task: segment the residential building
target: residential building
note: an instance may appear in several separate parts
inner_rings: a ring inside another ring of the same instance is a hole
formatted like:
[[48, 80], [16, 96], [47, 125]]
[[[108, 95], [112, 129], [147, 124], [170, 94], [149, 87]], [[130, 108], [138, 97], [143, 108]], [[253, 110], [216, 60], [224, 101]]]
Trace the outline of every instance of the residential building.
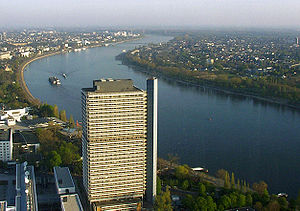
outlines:
[[128, 79], [123, 79], [117, 80], [109, 79], [93, 80], [93, 88], [82, 88], [82, 114], [83, 128], [82, 142], [83, 164], [83, 184], [89, 201], [94, 210], [121, 210], [136, 209], [141, 206], [142, 201], [145, 197], [151, 204], [156, 194], [156, 174], [157, 144], [157, 79], [154, 78], [147, 80], [147, 91], [142, 90], [134, 86], [132, 80]]
[[12, 129], [7, 129], [9, 130], [0, 130], [0, 160], [5, 162], [8, 161], [12, 160], [13, 148], [13, 133]]

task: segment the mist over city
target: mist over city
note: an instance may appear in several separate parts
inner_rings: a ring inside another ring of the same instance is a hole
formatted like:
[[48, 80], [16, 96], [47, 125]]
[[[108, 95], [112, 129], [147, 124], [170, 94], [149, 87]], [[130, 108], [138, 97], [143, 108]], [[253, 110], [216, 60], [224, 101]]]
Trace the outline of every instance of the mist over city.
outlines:
[[298, 0], [150, 0], [0, 0], [0, 210], [69, 211], [130, 210], [161, 211], [198, 210], [223, 211], [227, 210], [252, 211], [300, 211], [300, 43], [300, 5]]

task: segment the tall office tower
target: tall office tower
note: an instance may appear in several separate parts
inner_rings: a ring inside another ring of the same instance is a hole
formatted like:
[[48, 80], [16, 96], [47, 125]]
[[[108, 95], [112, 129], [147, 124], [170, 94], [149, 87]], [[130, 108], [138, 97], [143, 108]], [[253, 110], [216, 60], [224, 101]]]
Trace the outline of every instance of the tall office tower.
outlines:
[[295, 38], [296, 44], [295, 42], [296, 46], [299, 46], [299, 38], [297, 37]]
[[82, 142], [83, 164], [83, 183], [88, 199], [94, 210], [121, 210], [136, 209], [141, 206], [142, 199], [146, 196], [148, 201], [151, 202], [156, 194], [155, 184], [156, 186], [157, 134], [157, 79], [149, 79], [147, 82], [147, 92], [137, 88], [133, 84], [132, 80], [128, 79], [114, 80], [110, 79], [106, 80], [93, 80], [93, 88], [82, 88], [82, 113], [83, 129]]

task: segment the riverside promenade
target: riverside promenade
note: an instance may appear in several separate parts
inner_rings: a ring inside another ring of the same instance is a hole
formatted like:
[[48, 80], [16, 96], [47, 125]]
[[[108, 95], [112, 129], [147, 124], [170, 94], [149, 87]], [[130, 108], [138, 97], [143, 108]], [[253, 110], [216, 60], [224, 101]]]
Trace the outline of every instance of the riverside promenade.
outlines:
[[39, 59], [45, 58], [46, 57], [60, 54], [65, 52], [59, 51], [51, 53], [40, 55], [35, 56], [29, 60], [22, 63], [20, 67], [18, 68], [17, 73], [17, 78], [19, 83], [21, 87], [24, 92], [26, 98], [29, 102], [30, 103], [34, 105], [40, 105], [41, 103], [38, 99], [33, 96], [29, 90], [24, 79], [24, 70], [28, 64]]

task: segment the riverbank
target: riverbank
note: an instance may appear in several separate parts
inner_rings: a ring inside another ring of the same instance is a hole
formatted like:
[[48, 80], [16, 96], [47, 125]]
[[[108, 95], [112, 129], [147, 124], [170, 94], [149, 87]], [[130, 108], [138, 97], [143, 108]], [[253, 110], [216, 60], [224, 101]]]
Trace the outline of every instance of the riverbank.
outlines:
[[205, 85], [193, 82], [188, 80], [184, 80], [173, 77], [168, 76], [161, 71], [161, 70], [141, 67], [137, 65], [133, 64], [128, 60], [124, 60], [124, 56], [121, 54], [115, 57], [119, 60], [125, 65], [137, 71], [153, 75], [153, 76], [162, 78], [168, 81], [173, 81], [181, 84], [199, 87], [203, 88], [207, 88], [220, 92], [227, 94], [239, 96], [247, 97], [251, 98], [270, 103], [272, 103], [284, 106], [298, 110], [300, 110], [300, 105], [296, 105], [288, 103], [288, 101], [283, 99], [274, 98], [268, 97], [264, 97], [254, 94], [255, 93], [240, 92], [222, 87], [205, 84]]
[[39, 100], [32, 95], [28, 88], [24, 78], [24, 71], [27, 66], [28, 65], [33, 62], [40, 59], [64, 53], [66, 52], [58, 51], [60, 52], [55, 52], [47, 54], [35, 56], [36, 57], [31, 58], [23, 63], [21, 65], [18, 69], [17, 71], [17, 75], [18, 81], [20, 86], [24, 92], [26, 98], [30, 104], [36, 105], [40, 105], [41, 103]]
[[[21, 64], [17, 71], [17, 76], [18, 82], [20, 86], [24, 93], [25, 97], [31, 105], [39, 105], [41, 104], [40, 100], [34, 97], [29, 90], [25, 81], [24, 76], [24, 71], [27, 66], [31, 63], [37, 60], [52, 56], [71, 52], [73, 51], [56, 51], [58, 52], [54, 52], [46, 54], [38, 55], [33, 57], [26, 61]], [[138, 40], [144, 37], [142, 35], [141, 37], [128, 40], [118, 41], [120, 42], [107, 43], [103, 44], [103, 43], [97, 45], [89, 46], [85, 47], [87, 48], [106, 47], [105, 44], [109, 45], [120, 44], [126, 42]]]

